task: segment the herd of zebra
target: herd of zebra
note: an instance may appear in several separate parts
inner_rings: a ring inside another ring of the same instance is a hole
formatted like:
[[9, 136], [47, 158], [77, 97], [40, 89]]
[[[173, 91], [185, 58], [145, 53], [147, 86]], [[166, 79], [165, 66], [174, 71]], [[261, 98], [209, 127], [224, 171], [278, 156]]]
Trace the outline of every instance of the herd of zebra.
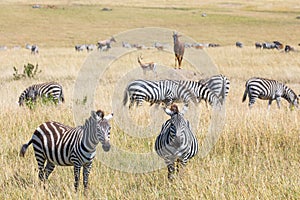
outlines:
[[[188, 160], [196, 155], [198, 151], [198, 144], [196, 136], [192, 131], [188, 120], [184, 119], [184, 114], [188, 109], [189, 102], [198, 103], [202, 100], [208, 102], [211, 106], [216, 107], [223, 106], [228, 95], [230, 86], [230, 81], [226, 76], [219, 74], [206, 79], [202, 79], [198, 81], [176, 80], [135, 80], [129, 83], [125, 89], [123, 103], [124, 107], [129, 100], [129, 109], [134, 105], [140, 106], [145, 102], [158, 105], [163, 104], [164, 111], [172, 118], [163, 123], [160, 133], [157, 137], [155, 143], [155, 150], [159, 156], [163, 158], [168, 168], [168, 177], [171, 181], [176, 168], [178, 172], [179, 166], [185, 166]], [[39, 180], [46, 181], [56, 165], [63, 166], [74, 166], [75, 190], [77, 191], [78, 187], [81, 167], [83, 167], [83, 185], [86, 192], [88, 185], [88, 178], [92, 164], [93, 159], [96, 153], [96, 147], [100, 141], [104, 151], [109, 151], [110, 147], [110, 128], [109, 119], [113, 118], [113, 112], [105, 117], [103, 111], [99, 110], [96, 112], [92, 111], [90, 117], [86, 121], [84, 125], [73, 128], [57, 122], [46, 122], [40, 125], [34, 132], [32, 137], [29, 142], [23, 145], [19, 154], [23, 157], [29, 145], [33, 144], [33, 147], [38, 165], [39, 173]], [[268, 108], [275, 99], [280, 109], [280, 99], [284, 98], [293, 106], [298, 107], [299, 99], [295, 92], [286, 85], [275, 80], [271, 80], [262, 78], [250, 78], [245, 85], [245, 91], [243, 97], [243, 102], [249, 95], [249, 106], [251, 109], [257, 98], [262, 99], [269, 100]], [[35, 101], [38, 97], [45, 96], [52, 96], [57, 102], [64, 102], [64, 98], [62, 86], [55, 82], [46, 83], [33, 85], [25, 89], [19, 97], [19, 105], [22, 106], [24, 101], [32, 100]], [[183, 103], [184, 105], [181, 112], [175, 103]]]

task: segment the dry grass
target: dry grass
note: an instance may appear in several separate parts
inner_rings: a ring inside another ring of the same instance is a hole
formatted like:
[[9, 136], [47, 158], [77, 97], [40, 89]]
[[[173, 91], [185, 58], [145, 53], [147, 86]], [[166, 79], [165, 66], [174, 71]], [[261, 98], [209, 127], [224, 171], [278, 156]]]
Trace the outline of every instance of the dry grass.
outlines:
[[[170, 1], [164, 1], [159, 8], [154, 0], [146, 10], [143, 1], [134, 1], [135, 5], [121, 1], [103, 1], [103, 4], [92, 6], [80, 5], [94, 2], [70, 1], [58, 1], [50, 0], [44, 4], [57, 4], [58, 10], [43, 10], [32, 11], [30, 6], [19, 4], [8, 5], [2, 4], [0, 8], [8, 12], [0, 12], [0, 22], [2, 34], [1, 43], [10, 47], [35, 42], [42, 45], [40, 55], [30, 55], [29, 51], [25, 49], [0, 51], [0, 89], [2, 97], [0, 101], [0, 130], [2, 143], [0, 149], [0, 187], [5, 189], [0, 194], [0, 199], [84, 199], [81, 184], [79, 193], [75, 194], [73, 190], [73, 169], [69, 167], [57, 167], [51, 176], [44, 190], [37, 176], [37, 166], [31, 146], [23, 159], [17, 156], [22, 144], [28, 141], [36, 127], [44, 121], [53, 120], [74, 126], [74, 106], [74, 86], [80, 70], [89, 57], [86, 52], [77, 53], [73, 48], [73, 44], [97, 40], [131, 28], [146, 26], [160, 26], [178, 30], [200, 41], [222, 43], [224, 47], [205, 49], [207, 53], [218, 67], [220, 72], [226, 75], [231, 80], [231, 88], [226, 105], [226, 125], [216, 145], [206, 158], [196, 157], [189, 162], [184, 177], [178, 177], [172, 184], [166, 179], [167, 172], [165, 168], [153, 172], [136, 174], [115, 170], [104, 164], [105, 158], [108, 163], [121, 157], [109, 157], [99, 148], [98, 154], [104, 157], [97, 157], [91, 172], [89, 199], [300, 199], [299, 163], [300, 159], [299, 123], [300, 117], [299, 110], [289, 111], [287, 102], [283, 100], [282, 109], [278, 110], [274, 104], [268, 113], [266, 101], [258, 101], [250, 112], [246, 104], [241, 102], [245, 81], [252, 76], [268, 77], [283, 81], [298, 94], [300, 93], [299, 75], [300, 71], [300, 52], [293, 52], [286, 54], [276, 50], [264, 51], [254, 49], [253, 43], [257, 41], [277, 39], [286, 43], [297, 44], [300, 29], [295, 18], [294, 8], [300, 7], [293, 1], [267, 1], [263, 8], [260, 1], [252, 1], [249, 5], [241, 1], [231, 1], [231, 4], [220, 1], [204, 4], [187, 1], [183, 5], [177, 1], [173, 2], [175, 9], [163, 9]], [[123, 56], [116, 61], [101, 75], [100, 80], [89, 80], [97, 82], [93, 108], [101, 108], [108, 112], [112, 110], [112, 101], [116, 96], [121, 99], [123, 90], [115, 86], [125, 87], [122, 79], [132, 72], [144, 79], [136, 61], [137, 56], [142, 53], [145, 61], [155, 61], [166, 66], [172, 66], [174, 62], [173, 54], [152, 50], [134, 51]], [[118, 117], [123, 115], [123, 109], [114, 110], [116, 119], [112, 122], [112, 135], [111, 141], [113, 145], [128, 152], [145, 153], [153, 151], [155, 136], [159, 131], [162, 123], [156, 118], [167, 119], [159, 109], [156, 116], [152, 117], [147, 105], [139, 109], [131, 111], [132, 121], [145, 126], [152, 123], [152, 128], [146, 128], [149, 138], [139, 138], [132, 136], [120, 127], [120, 123], [126, 124], [128, 120]], [[66, 101], [64, 105], [44, 107], [40, 106], [31, 111], [25, 108], [19, 108], [16, 103], [19, 95], [28, 85], [49, 80], [56, 80], [64, 86]], [[201, 109], [201, 117], [198, 123], [191, 124], [201, 144], [207, 132], [211, 111], [203, 103], [194, 110], [191, 108], [187, 116], [190, 121], [197, 117]], [[12, 65], [21, 69], [28, 62], [39, 65], [43, 72], [34, 80], [12, 80]], [[233, 46], [236, 40], [245, 41], [246, 47], [241, 50]], [[98, 12], [104, 6], [114, 8], [110, 14]], [[140, 128], [132, 127], [131, 131], [135, 134], [146, 134]], [[199, 16], [204, 9], [211, 13], [206, 19]], [[182, 66], [187, 70], [194, 69], [185, 59]], [[18, 34], [13, 30], [25, 23], [26, 29], [20, 28]], [[148, 72], [146, 78], [154, 78], [153, 74]], [[91, 10], [92, 16], [85, 14], [86, 10]], [[30, 5], [37, 1], [25, 1]], [[58, 24], [62, 25], [57, 32]], [[294, 30], [293, 34], [286, 30]], [[113, 46], [120, 46], [120, 42]], [[98, 25], [105, 21], [104, 25]]]

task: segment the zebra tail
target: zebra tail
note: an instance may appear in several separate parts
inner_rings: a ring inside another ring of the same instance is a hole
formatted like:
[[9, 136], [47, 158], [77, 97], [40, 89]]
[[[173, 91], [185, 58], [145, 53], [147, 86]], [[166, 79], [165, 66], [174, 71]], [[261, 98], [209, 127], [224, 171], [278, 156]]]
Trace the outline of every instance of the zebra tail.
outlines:
[[225, 100], [225, 94], [226, 96], [225, 92], [226, 93], [225, 87], [226, 89], [226, 80], [227, 79], [223, 78], [223, 84], [221, 92], [222, 97], [221, 95], [222, 99], [221, 98], [220, 102], [222, 106]]
[[20, 151], [19, 155], [20, 157], [24, 157], [27, 149], [30, 144], [31, 146], [32, 141], [31, 139], [28, 143], [23, 145]]
[[128, 94], [129, 96], [127, 89], [126, 89], [124, 93], [123, 104], [123, 106], [125, 106], [128, 100]]
[[64, 100], [65, 101], [63, 92], [62, 90], [60, 96], [61, 96], [61, 100], [64, 104]]
[[243, 103], [245, 100], [246, 100], [248, 91], [248, 88], [246, 87], [242, 100]]

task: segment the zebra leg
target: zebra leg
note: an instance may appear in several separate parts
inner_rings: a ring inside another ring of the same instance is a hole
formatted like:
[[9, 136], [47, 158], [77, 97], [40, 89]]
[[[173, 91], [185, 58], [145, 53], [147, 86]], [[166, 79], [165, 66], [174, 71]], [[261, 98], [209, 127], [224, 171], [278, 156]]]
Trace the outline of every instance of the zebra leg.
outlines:
[[88, 188], [88, 180], [90, 172], [91, 166], [92, 168], [92, 163], [90, 163], [84, 166], [83, 167], [83, 179], [84, 191], [84, 195], [87, 196], [88, 192], [87, 194]]
[[52, 162], [51, 164], [48, 160], [45, 170], [45, 180], [48, 180], [49, 175], [52, 173], [55, 167], [55, 166]]
[[36, 159], [38, 163], [38, 167], [39, 171], [38, 176], [41, 181], [44, 181], [45, 180], [44, 171], [44, 165], [46, 160], [45, 157], [41, 156], [43, 157], [39, 157], [42, 155], [38, 154], [35, 154]]
[[269, 99], [268, 104], [268, 109], [269, 111], [273, 100], [271, 99]]
[[280, 104], [281, 98], [280, 97], [276, 97], [276, 100], [278, 108], [280, 109]]
[[165, 161], [166, 165], [167, 163], [168, 173], [168, 178], [171, 182], [174, 178], [175, 168], [175, 160], [171, 159], [173, 160], [168, 160], [170, 159], [166, 160]]
[[252, 108], [254, 103], [255, 103], [256, 99], [255, 97], [251, 96], [250, 92], [248, 95], [249, 97], [249, 105], [248, 103], [250, 110]]
[[186, 166], [187, 162], [186, 160], [178, 160], [177, 163], [177, 172], [179, 175], [179, 176], [183, 177], [184, 171], [184, 167]]
[[75, 183], [74, 181], [75, 192], [77, 192], [79, 183], [80, 175], [80, 170], [81, 166], [74, 165], [74, 175]]

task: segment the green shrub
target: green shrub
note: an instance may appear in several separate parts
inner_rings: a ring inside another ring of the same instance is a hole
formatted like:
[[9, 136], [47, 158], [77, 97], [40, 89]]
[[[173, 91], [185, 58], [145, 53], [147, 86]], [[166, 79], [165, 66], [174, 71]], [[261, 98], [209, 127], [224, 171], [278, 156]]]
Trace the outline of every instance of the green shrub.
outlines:
[[38, 70], [38, 65], [37, 63], [34, 67], [34, 65], [30, 63], [26, 64], [28, 65], [24, 65], [24, 69], [22, 74], [19, 74], [18, 70], [15, 66], [13, 67], [14, 73], [13, 72], [14, 80], [18, 80], [24, 78], [32, 78], [36, 77], [37, 74], [41, 73], [41, 70]]

